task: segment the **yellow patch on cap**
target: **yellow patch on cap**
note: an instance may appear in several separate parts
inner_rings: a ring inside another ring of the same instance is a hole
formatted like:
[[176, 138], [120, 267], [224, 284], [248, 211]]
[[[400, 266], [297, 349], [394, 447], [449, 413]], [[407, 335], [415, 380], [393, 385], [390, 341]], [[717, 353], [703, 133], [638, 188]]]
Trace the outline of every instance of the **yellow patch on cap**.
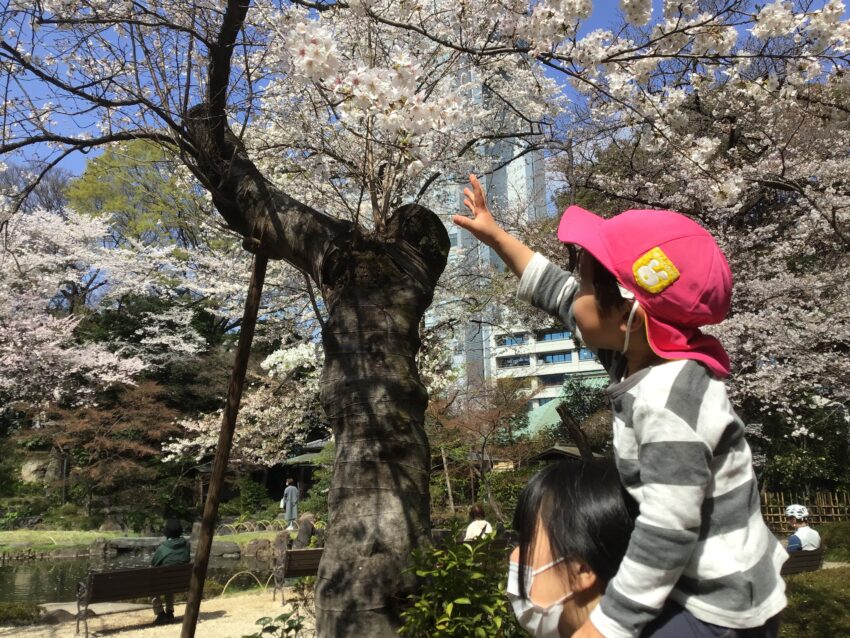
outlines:
[[660, 293], [680, 277], [680, 272], [660, 248], [655, 247], [644, 254], [633, 263], [633, 272], [637, 285], [651, 293]]

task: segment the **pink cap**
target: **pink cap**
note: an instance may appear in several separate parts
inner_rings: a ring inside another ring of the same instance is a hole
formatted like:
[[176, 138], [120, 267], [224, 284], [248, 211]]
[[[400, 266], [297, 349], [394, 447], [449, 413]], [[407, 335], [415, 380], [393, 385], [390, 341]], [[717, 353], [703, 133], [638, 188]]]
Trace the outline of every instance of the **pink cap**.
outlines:
[[728, 376], [730, 369], [729, 357], [718, 340], [699, 331], [700, 326], [718, 323], [726, 317], [731, 303], [732, 278], [730, 269], [725, 257], [712, 236], [697, 223], [679, 213], [661, 210], [628, 210], [609, 219], [604, 219], [577, 206], [571, 206], [563, 213], [558, 230], [558, 239], [565, 243], [575, 244], [586, 250], [614, 275], [623, 287], [632, 292], [647, 313], [647, 335], [651, 348], [664, 359], [694, 359], [707, 365], [712, 372], [721, 377]]

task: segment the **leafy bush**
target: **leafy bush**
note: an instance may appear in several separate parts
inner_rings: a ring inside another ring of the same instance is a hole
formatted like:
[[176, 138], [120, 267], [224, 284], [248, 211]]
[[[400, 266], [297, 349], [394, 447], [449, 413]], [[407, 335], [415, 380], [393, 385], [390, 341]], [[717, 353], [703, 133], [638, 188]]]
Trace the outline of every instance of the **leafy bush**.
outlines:
[[265, 638], [269, 636], [276, 638], [296, 638], [301, 635], [304, 627], [304, 620], [300, 616], [297, 611], [294, 611], [282, 614], [275, 618], [265, 617], [259, 619], [255, 622], [262, 627], [261, 631], [254, 634], [243, 636], [243, 638]]
[[817, 530], [820, 534], [825, 550], [825, 560], [829, 561], [844, 562], [850, 562], [850, 521], [843, 521], [817, 527]]
[[520, 493], [530, 480], [542, 467], [542, 463], [527, 464], [517, 471], [492, 473], [490, 477], [490, 488], [494, 498], [500, 505], [504, 514], [510, 519], [516, 507]]
[[850, 636], [850, 567], [827, 569], [786, 577], [789, 606], [783, 613], [779, 638], [798, 638], [843, 637]]
[[[438, 548], [434, 547], [414, 552], [412, 569], [421, 580], [421, 590], [409, 598], [411, 606], [402, 613], [403, 625], [399, 634], [416, 638], [452, 638], [487, 637], [510, 638], [526, 635], [516, 621], [505, 591], [507, 557], [504, 545], [495, 542], [493, 535], [474, 542], [449, 541], [448, 545]], [[462, 536], [461, 526], [454, 526], [452, 540]]]
[[257, 513], [261, 511], [267, 506], [269, 498], [266, 488], [253, 480], [248, 476], [243, 476], [237, 482], [239, 493], [238, 501], [241, 515], [249, 515]]
[[39, 606], [34, 603], [14, 603], [0, 602], [0, 625], [8, 625], [19, 626], [35, 624], [39, 621], [42, 611]]
[[327, 520], [328, 508], [327, 495], [331, 484], [332, 468], [335, 455], [335, 448], [333, 443], [328, 443], [322, 450], [319, 455], [314, 461], [316, 468], [313, 473], [313, 483], [305, 496], [299, 504], [299, 512], [311, 512], [319, 519]]

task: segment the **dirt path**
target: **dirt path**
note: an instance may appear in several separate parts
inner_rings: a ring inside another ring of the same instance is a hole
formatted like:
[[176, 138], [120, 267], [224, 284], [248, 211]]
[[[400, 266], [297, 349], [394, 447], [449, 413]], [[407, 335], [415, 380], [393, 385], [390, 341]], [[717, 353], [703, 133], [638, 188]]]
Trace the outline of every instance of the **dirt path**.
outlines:
[[[265, 616], [274, 617], [292, 608], [288, 605], [282, 608], [279, 595], [273, 602], [271, 591], [264, 593], [254, 593], [230, 596], [203, 601], [196, 635], [200, 638], [237, 638], [259, 632], [256, 620]], [[123, 638], [177, 638], [180, 634], [183, 605], [175, 605], [177, 623], [156, 627], [152, 625], [153, 615], [151, 610], [112, 614], [88, 619], [89, 635], [95, 637], [119, 636]], [[75, 634], [75, 621], [53, 625], [41, 625], [30, 627], [0, 627], [0, 638], [81, 638], [84, 634]]]

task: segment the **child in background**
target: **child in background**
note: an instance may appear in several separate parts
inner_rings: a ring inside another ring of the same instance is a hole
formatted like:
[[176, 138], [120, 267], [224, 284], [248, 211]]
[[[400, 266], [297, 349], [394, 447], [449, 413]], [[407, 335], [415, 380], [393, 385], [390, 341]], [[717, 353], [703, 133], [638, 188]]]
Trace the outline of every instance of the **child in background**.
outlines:
[[485, 513], [482, 505], [476, 503], [469, 510], [470, 522], [465, 532], [464, 541], [469, 541], [478, 539], [488, 534], [492, 533], [492, 526], [485, 519]]
[[[612, 406], [615, 459], [621, 480], [640, 508], [623, 562], [591, 617], [573, 636], [607, 638], [713, 636], [775, 637], [778, 633], [778, 613], [787, 605], [779, 569], [788, 556], [764, 524], [750, 450], [744, 438], [744, 426], [730, 405], [722, 379], [729, 374], [729, 359], [718, 340], [701, 332], [698, 327], [723, 321], [731, 303], [731, 273], [725, 258], [710, 234], [690, 219], [671, 211], [628, 211], [607, 220], [573, 205], [561, 216], [558, 238], [581, 249], [576, 275], [565, 272], [503, 230], [488, 211], [482, 186], [470, 175], [471, 189], [464, 190], [471, 217], [456, 215], [452, 221], [495, 250], [520, 280], [517, 296], [561, 319], [595, 352], [613, 380], [607, 391]], [[641, 633], [656, 616], [671, 622], [653, 623], [650, 634]]]

